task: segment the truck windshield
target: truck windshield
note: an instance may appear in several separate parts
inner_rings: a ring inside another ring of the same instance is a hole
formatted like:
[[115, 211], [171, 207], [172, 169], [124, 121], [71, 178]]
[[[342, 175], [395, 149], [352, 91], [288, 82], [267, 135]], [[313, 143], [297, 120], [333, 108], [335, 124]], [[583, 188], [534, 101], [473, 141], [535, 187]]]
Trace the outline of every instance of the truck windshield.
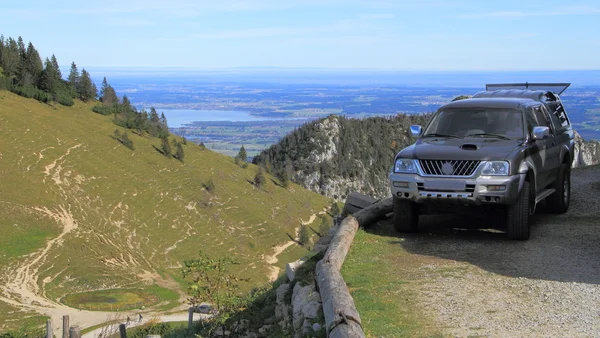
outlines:
[[423, 137], [437, 137], [444, 135], [451, 137], [496, 138], [505, 139], [524, 139], [524, 128], [523, 115], [521, 111], [516, 109], [496, 108], [452, 108], [438, 111], [434, 116], [423, 134]]

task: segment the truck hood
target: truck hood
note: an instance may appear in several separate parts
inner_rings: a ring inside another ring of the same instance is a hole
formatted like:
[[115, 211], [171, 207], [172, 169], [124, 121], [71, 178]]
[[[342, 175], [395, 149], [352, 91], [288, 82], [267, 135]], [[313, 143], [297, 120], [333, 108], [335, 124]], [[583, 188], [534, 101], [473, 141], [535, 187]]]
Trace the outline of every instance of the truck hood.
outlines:
[[503, 160], [509, 155], [522, 147], [520, 140], [505, 140], [489, 138], [464, 138], [460, 139], [454, 138], [442, 138], [430, 137], [420, 139], [414, 144], [402, 150], [399, 154], [400, 157], [418, 159], [447, 160]]

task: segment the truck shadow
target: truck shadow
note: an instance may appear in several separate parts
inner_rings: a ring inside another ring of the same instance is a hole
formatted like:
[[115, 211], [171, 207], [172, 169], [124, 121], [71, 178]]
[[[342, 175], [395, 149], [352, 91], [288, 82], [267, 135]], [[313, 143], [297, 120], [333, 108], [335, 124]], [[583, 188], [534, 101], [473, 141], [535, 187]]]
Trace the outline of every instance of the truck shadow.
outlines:
[[568, 213], [564, 215], [553, 215], [538, 213], [532, 216], [531, 239], [524, 241], [509, 240], [495, 217], [482, 215], [449, 215], [421, 216], [419, 224], [420, 232], [412, 234], [399, 233], [395, 231], [392, 218], [381, 221], [365, 231], [390, 238], [390, 244], [402, 246], [408, 253], [436, 257], [449, 260], [467, 262], [489, 272], [511, 277], [519, 277], [552, 281], [600, 284], [600, 225], [596, 217], [579, 216]]

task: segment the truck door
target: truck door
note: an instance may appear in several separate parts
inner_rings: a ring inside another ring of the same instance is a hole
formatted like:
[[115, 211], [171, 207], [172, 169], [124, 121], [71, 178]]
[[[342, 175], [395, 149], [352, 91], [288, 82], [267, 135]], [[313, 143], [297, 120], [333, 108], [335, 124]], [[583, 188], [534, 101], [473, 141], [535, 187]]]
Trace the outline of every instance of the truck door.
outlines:
[[[540, 106], [542, 112], [546, 116], [547, 122], [549, 125], [551, 133], [547, 140], [546, 157], [546, 162], [545, 169], [548, 176], [547, 178], [546, 185], [553, 183], [553, 181], [557, 176], [560, 163], [560, 153], [559, 140], [557, 139], [558, 135], [562, 134], [561, 128], [563, 128], [558, 120], [555, 115], [551, 115], [544, 105]], [[554, 123], [553, 118], [556, 119], [557, 123]]]
[[[531, 145], [530, 150], [531, 162], [532, 160], [536, 173], [536, 191], [538, 191], [546, 186], [549, 178], [547, 172], [547, 165], [546, 163], [547, 151], [549, 140], [547, 139], [543, 139], [541, 140], [537, 140]], [[530, 108], [526, 112], [526, 118], [528, 130], [530, 132], [537, 126], [544, 126], [550, 128], [549, 124], [542, 111], [539, 105]]]

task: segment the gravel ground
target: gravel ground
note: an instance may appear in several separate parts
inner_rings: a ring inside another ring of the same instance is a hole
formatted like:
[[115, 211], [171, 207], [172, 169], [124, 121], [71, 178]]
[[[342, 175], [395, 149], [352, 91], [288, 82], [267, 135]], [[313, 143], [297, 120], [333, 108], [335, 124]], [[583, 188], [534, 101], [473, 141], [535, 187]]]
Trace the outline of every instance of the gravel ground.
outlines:
[[563, 215], [546, 214], [539, 212], [534, 215], [531, 238], [527, 241], [511, 241], [501, 232], [488, 226], [493, 221], [489, 218], [472, 216], [426, 216], [421, 219], [419, 234], [405, 236], [400, 244], [424, 264], [416, 265], [411, 278], [420, 281], [415, 284], [419, 307], [432, 319], [445, 335], [452, 337], [600, 337], [600, 166], [596, 166], [572, 171], [572, 198], [569, 212]]

